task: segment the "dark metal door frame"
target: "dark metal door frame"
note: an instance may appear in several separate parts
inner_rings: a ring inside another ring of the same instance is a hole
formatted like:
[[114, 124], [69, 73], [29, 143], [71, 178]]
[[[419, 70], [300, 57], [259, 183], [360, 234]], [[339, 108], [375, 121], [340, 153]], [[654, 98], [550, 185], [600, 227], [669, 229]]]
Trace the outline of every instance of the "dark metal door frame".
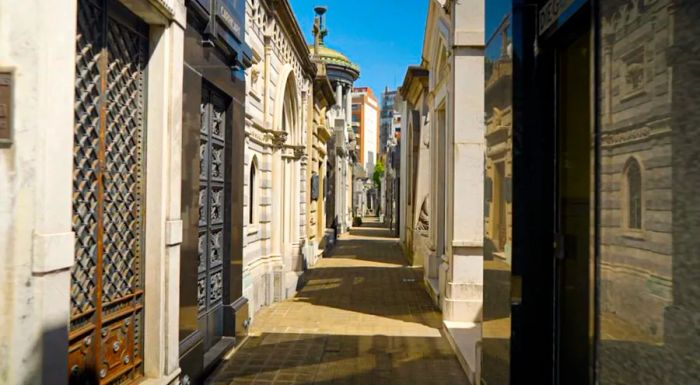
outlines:
[[[556, 48], [574, 24], [590, 28], [593, 44], [591, 73], [598, 77], [596, 63], [599, 59], [595, 48], [599, 39], [596, 21], [597, 0], [574, 0], [573, 5], [546, 32], [538, 29], [539, 11], [547, 0], [513, 0], [513, 53], [516, 58], [513, 71], [513, 206], [513, 274], [511, 354], [511, 382], [515, 384], [536, 382], [546, 384], [557, 384], [559, 361], [556, 357], [557, 312], [555, 295], [556, 285], [556, 250], [553, 246], [557, 238], [556, 153]], [[600, 172], [597, 157], [599, 151], [597, 85], [594, 79], [591, 85], [591, 95], [593, 140], [591, 182], [595, 191], [599, 185]], [[592, 311], [595, 317], [598, 304], [595, 265], [599, 253], [596, 228], [593, 224], [593, 254], [590, 259], [592, 266], [590, 278]], [[592, 321], [593, 336], [590, 341], [588, 369], [591, 382], [596, 380], [596, 353], [595, 336], [599, 327], [597, 319], [585, 320], [580, 322]], [[598, 223], [599, 195], [593, 194], [592, 208], [596, 212], [591, 223]]]
[[[565, 262], [569, 257], [566, 249], [572, 246], [563, 233], [564, 220], [560, 173], [562, 165], [559, 161], [561, 140], [561, 108], [559, 104], [562, 90], [560, 53], [581, 36], [585, 34], [589, 34], [589, 54], [592, 59], [588, 64], [590, 73], [595, 73], [595, 36], [594, 1], [577, 1], [579, 8], [569, 14], [569, 18], [555, 30], [547, 34], [545, 45], [547, 52], [539, 59], [551, 61], [552, 74], [551, 83], [552, 97], [550, 101], [552, 106], [551, 129], [553, 140], [553, 167], [552, 184], [554, 195], [552, 211], [553, 215], [552, 222], [554, 226], [551, 291], [553, 300], [551, 308], [553, 331], [553, 384], [562, 384], [562, 373], [567, 370], [563, 367], [562, 351], [562, 333], [571, 332], [563, 329], [563, 295], [564, 287], [567, 283], [565, 277]], [[595, 382], [595, 342], [591, 339], [588, 343], [587, 365], [585, 383]], [[590, 121], [591, 135], [596, 129], [595, 98], [596, 84], [589, 84], [590, 108]], [[590, 151], [589, 160], [593, 162], [589, 171], [590, 186], [594, 191], [598, 191], [596, 151]], [[596, 242], [590, 235], [598, 233], [593, 220], [589, 224], [589, 242]], [[590, 330], [593, 314], [588, 314], [580, 320]], [[589, 210], [594, 208], [599, 202], [589, 193]], [[589, 288], [596, 286], [595, 274], [587, 276]], [[588, 299], [590, 305], [596, 303], [596, 296], [589, 290], [591, 294]], [[588, 264], [595, 264], [595, 253], [588, 255]], [[589, 244], [589, 250], [595, 249], [595, 245]], [[589, 306], [589, 311], [593, 311], [593, 306]], [[593, 137], [590, 144], [594, 144]]]

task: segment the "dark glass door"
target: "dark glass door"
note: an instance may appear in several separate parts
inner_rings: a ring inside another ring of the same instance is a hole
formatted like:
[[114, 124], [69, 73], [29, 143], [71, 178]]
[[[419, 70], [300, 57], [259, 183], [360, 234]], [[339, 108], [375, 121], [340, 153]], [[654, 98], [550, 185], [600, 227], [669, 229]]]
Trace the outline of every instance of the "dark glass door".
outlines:
[[591, 383], [589, 373], [591, 345], [590, 330], [592, 312], [591, 279], [591, 195], [592, 128], [591, 121], [591, 41], [589, 32], [584, 29], [568, 39], [556, 51], [556, 91], [556, 188], [557, 192], [556, 213], [554, 303], [556, 378], [558, 384], [574, 385]]
[[227, 176], [225, 164], [226, 146], [226, 99], [216, 91], [205, 85], [202, 90], [200, 146], [199, 151], [200, 158], [199, 219], [197, 286], [198, 329], [204, 333], [204, 350], [208, 350], [220, 340], [223, 334], [223, 302], [224, 274], [223, 267], [224, 255], [227, 251], [225, 246], [228, 242], [227, 228], [226, 197]]

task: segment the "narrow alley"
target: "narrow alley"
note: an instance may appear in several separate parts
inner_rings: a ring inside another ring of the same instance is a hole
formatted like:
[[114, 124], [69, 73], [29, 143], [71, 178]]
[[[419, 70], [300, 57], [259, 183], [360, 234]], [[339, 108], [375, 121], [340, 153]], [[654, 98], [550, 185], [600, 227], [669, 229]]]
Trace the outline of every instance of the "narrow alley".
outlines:
[[331, 254], [306, 272], [303, 282], [304, 286], [295, 297], [272, 305], [257, 314], [248, 340], [219, 369], [212, 377], [209, 385], [278, 384], [464, 384], [468, 382], [447, 340], [441, 333], [441, 315], [435, 309], [422, 284], [422, 271], [406, 266], [398, 242], [375, 218], [368, 218], [363, 226], [352, 230], [341, 238]]
[[657, 385], [700, 385], [700, 0], [68, 0], [0, 2], [0, 385]]

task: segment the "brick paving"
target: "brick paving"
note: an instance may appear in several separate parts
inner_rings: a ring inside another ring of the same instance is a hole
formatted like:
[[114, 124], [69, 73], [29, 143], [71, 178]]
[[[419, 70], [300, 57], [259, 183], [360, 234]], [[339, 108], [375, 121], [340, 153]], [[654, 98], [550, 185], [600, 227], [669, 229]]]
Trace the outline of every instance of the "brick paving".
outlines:
[[248, 340], [235, 354], [222, 364], [209, 380], [209, 385], [298, 385], [351, 385], [417, 384], [454, 385], [469, 383], [447, 341], [441, 333], [441, 315], [434, 308], [422, 285], [422, 270], [407, 267], [396, 239], [370, 218], [364, 226], [341, 238], [332, 253], [305, 273], [305, 285], [295, 298], [275, 304], [259, 312], [253, 322]]

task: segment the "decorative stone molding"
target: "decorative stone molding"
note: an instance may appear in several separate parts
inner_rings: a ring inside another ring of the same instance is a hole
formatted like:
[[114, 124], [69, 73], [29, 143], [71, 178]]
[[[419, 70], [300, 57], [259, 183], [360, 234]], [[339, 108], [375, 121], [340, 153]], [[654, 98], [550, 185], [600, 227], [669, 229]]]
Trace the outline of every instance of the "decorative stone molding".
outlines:
[[306, 147], [304, 146], [293, 146], [292, 149], [293, 149], [294, 157], [297, 160], [301, 160], [306, 158]]
[[281, 149], [286, 143], [288, 135], [288, 133], [284, 131], [273, 131], [271, 130], [266, 133], [269, 135], [271, 142], [273, 148], [277, 149]]
[[262, 68], [265, 64], [256, 61], [250, 69], [250, 87], [251, 93], [255, 96], [259, 98], [263, 95], [264, 91], [264, 81], [262, 78]]
[[643, 139], [647, 137], [651, 134], [651, 129], [646, 126], [618, 133], [603, 134], [601, 141], [603, 145], [615, 145], [632, 141], [634, 140]]
[[645, 48], [643, 44], [631, 50], [622, 57], [624, 76], [624, 82], [622, 87], [623, 99], [628, 99], [638, 95], [644, 93], [645, 73], [644, 62], [645, 64]]
[[258, 65], [251, 67], [251, 81], [253, 86], [255, 86], [257, 83], [259, 79], [260, 72], [257, 66]]
[[341, 157], [345, 157], [349, 154], [343, 145], [339, 145], [337, 146], [336, 147], [336, 154]]
[[262, 133], [256, 130], [246, 130], [245, 135], [246, 133], [246, 137], [257, 143], [261, 145], [269, 145], [268, 140], [268, 135]]

